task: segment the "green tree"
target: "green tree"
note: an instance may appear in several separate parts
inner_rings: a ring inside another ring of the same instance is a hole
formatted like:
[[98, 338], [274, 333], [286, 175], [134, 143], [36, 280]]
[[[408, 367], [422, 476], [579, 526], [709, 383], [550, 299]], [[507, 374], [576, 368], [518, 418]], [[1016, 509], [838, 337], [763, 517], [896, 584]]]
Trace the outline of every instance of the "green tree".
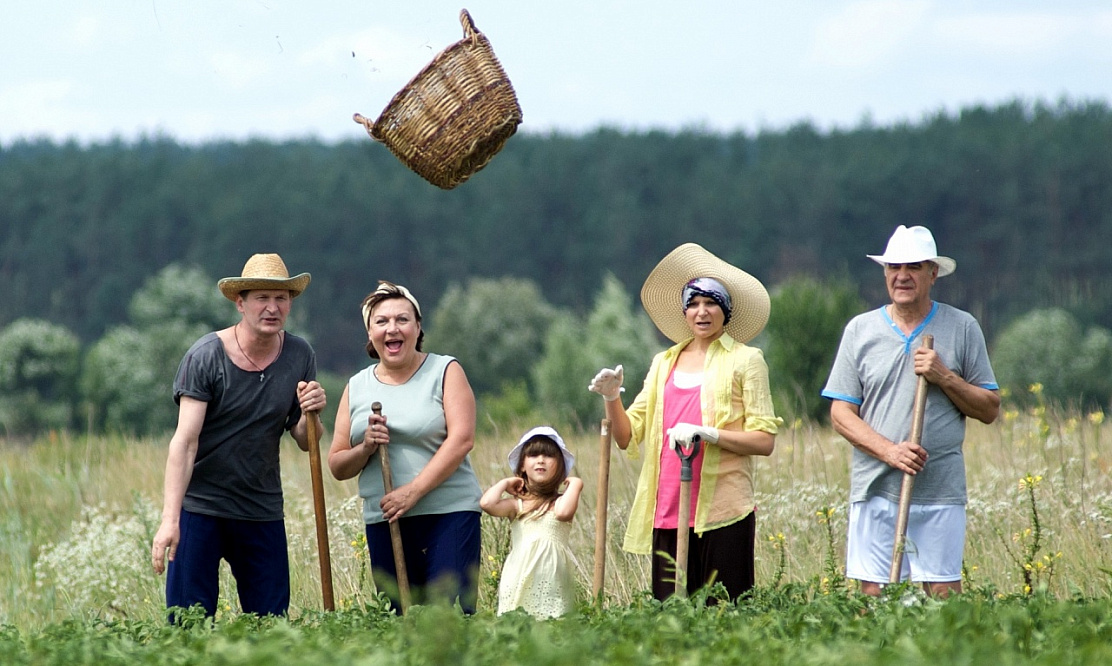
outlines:
[[546, 333], [558, 315], [557, 310], [546, 302], [539, 288], [531, 280], [506, 277], [499, 279], [472, 278], [465, 286], [454, 284], [448, 288], [432, 316], [424, 348], [456, 357], [463, 367], [476, 394], [498, 393], [503, 386], [529, 377], [530, 370], [542, 354]]
[[155, 276], [146, 281], [141, 289], [134, 294], [128, 305], [129, 323], [142, 330], [155, 328], [170, 322], [184, 322], [205, 330], [216, 330], [228, 325], [235, 319], [235, 311], [215, 286], [215, 281], [200, 268], [173, 263], [160, 270]]
[[[594, 306], [585, 323], [570, 315], [556, 322], [548, 334], [544, 356], [534, 368], [533, 375], [539, 403], [562, 421], [584, 426], [603, 415], [601, 399], [586, 388], [593, 376], [603, 367], [623, 366], [628, 391], [637, 393], [654, 354], [662, 348], [661, 339], [651, 321], [643, 311], [634, 308], [633, 301], [620, 281], [613, 274], [607, 274], [595, 299]], [[626, 403], [632, 398], [626, 395]]]
[[778, 414], [788, 418], [808, 418], [821, 421], [828, 417], [828, 404], [820, 395], [834, 359], [844, 326], [851, 317], [861, 312], [865, 307], [852, 284], [846, 281], [822, 283], [808, 277], [797, 277], [775, 288], [771, 294], [771, 311], [767, 329], [768, 348], [766, 358], [769, 367], [770, 381]]
[[175, 413], [170, 384], [160, 380], [158, 369], [161, 360], [156, 356], [151, 339], [132, 326], [120, 326], [110, 330], [90, 348], [86, 358], [81, 380], [81, 389], [88, 407], [92, 412], [92, 424], [95, 429], [132, 434], [154, 432], [173, 427]]
[[80, 365], [80, 342], [74, 334], [64, 327], [41, 320], [25, 318], [14, 321], [0, 333], [0, 427], [6, 435], [29, 435], [44, 429], [58, 429], [72, 426], [76, 395], [74, 388]]
[[1085, 330], [1075, 317], [1063, 309], [1051, 308], [1030, 311], [1006, 327], [996, 339], [993, 347], [992, 362], [999, 383], [1022, 405], [1032, 400], [1028, 388], [1037, 383], [1042, 385], [1044, 398], [1063, 404], [1080, 404], [1107, 407], [1112, 396], [1112, 334], [1106, 329], [1095, 326]]
[[177, 412], [172, 396], [172, 383], [181, 359], [192, 343], [209, 331], [225, 327], [234, 312], [229, 303], [214, 286], [215, 281], [198, 268], [171, 264], [152, 277], [131, 298], [128, 309], [132, 325], [113, 328], [94, 345], [87, 356], [81, 382], [82, 393], [94, 414], [93, 427], [120, 432], [150, 434], [174, 428]]

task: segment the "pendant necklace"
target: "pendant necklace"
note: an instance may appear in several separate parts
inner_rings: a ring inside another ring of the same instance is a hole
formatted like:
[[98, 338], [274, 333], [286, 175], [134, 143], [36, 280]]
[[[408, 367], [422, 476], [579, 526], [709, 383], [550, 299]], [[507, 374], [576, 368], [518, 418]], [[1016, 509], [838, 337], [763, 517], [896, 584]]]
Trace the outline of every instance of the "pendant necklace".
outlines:
[[[248, 361], [260, 374], [259, 380], [261, 384], [265, 379], [265, 370], [257, 365], [245, 351], [238, 340], [238, 323], [233, 328], [233, 332], [237, 347], [241, 353]], [[279, 334], [280, 343], [278, 353], [275, 357], [275, 361], [280, 355], [284, 345], [284, 336]]]

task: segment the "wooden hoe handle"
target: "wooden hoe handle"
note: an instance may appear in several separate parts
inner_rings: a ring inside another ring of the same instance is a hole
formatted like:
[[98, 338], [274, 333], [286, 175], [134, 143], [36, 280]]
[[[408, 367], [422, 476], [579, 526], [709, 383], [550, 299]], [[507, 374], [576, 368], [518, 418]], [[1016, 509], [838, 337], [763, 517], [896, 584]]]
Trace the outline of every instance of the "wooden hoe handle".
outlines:
[[611, 444], [610, 419], [602, 419], [600, 426], [600, 451], [598, 485], [596, 509], [595, 555], [593, 585], [592, 592], [595, 601], [601, 604], [601, 596], [604, 590], [606, 555], [607, 524], [608, 516], [608, 496]]
[[[891, 563], [889, 574], [889, 583], [899, 583], [906, 542], [907, 527], [915, 476], [904, 472], [902, 480]], [[919, 376], [913, 409], [910, 441], [917, 445], [921, 444], [927, 396], [929, 386], [925, 377]], [[923, 336], [921, 348], [933, 349], [933, 336], [928, 334]]]
[[334, 611], [333, 584], [330, 557], [330, 553], [320, 451], [319, 444], [320, 435], [315, 411], [306, 414], [307, 434], [309, 453], [318, 550], [323, 603], [325, 611]]
[[[400, 529], [400, 524], [396, 521], [388, 522], [390, 533], [402, 613], [406, 613], [411, 604], [409, 583]], [[388, 494], [394, 491], [388, 451], [388, 445], [380, 445], [378, 449], [382, 470], [384, 489], [384, 494]], [[371, 406], [374, 414], [381, 416], [382, 412], [382, 403], [375, 401]]]

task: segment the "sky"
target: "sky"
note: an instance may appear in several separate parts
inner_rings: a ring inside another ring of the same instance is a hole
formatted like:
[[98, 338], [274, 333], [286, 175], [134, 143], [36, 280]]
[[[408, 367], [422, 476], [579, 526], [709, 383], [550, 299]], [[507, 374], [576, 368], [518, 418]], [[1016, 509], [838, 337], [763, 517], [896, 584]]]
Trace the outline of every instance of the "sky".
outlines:
[[0, 11], [0, 146], [27, 138], [90, 143], [164, 135], [187, 144], [224, 140], [315, 138], [329, 142], [366, 138], [365, 130], [350, 119], [355, 111], [375, 119], [393, 96], [440, 51], [463, 37], [458, 11], [465, 6], [494, 49], [518, 95], [524, 118], [520, 132], [585, 132], [604, 126], [629, 131], [699, 129], [721, 132], [779, 130], [807, 121], [822, 130], [909, 122], [979, 104], [1112, 101], [1112, 3], [1101, 0], [946, 0], [639, 0], [575, 0], [542, 2], [515, 0], [5, 0]]

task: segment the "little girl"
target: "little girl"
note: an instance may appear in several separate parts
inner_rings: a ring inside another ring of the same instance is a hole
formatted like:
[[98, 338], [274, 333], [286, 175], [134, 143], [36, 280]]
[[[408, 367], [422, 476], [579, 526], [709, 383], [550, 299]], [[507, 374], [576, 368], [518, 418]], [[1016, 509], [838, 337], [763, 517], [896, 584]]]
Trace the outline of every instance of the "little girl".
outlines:
[[541, 425], [524, 434], [508, 456], [509, 465], [515, 476], [501, 480], [484, 493], [480, 501], [481, 508], [492, 516], [511, 518], [511, 549], [504, 564], [499, 589], [498, 615], [521, 608], [537, 618], [557, 617], [573, 610], [575, 601], [574, 559], [569, 546], [571, 525], [583, 486], [582, 479], [567, 476], [574, 463], [574, 458], [555, 429]]

